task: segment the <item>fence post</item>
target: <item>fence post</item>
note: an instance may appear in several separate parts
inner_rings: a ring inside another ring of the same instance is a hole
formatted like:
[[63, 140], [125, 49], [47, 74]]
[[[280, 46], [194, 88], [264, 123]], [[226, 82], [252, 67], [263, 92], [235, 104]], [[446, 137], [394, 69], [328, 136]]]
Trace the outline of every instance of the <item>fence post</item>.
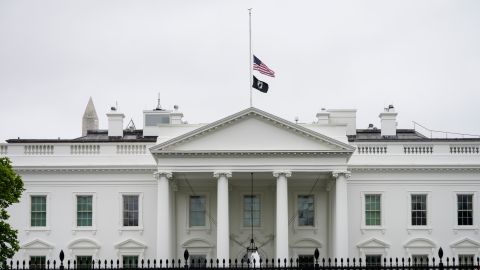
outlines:
[[188, 262], [189, 254], [188, 249], [185, 249], [184, 254], [185, 265], [183, 266], [186, 268], [188, 268]]
[[315, 263], [314, 267], [315, 265], [315, 270], [318, 270], [319, 268], [318, 260], [319, 256], [319, 251], [317, 247], [314, 252]]
[[64, 254], [63, 250], [61, 250], [59, 256], [60, 261], [60, 265], [59, 269], [62, 270], [64, 270], [63, 259], [64, 261]]
[[443, 270], [444, 269], [443, 260], [442, 262], [443, 254], [443, 250], [440, 246], [439, 252], [438, 250], [439, 262], [439, 270]]

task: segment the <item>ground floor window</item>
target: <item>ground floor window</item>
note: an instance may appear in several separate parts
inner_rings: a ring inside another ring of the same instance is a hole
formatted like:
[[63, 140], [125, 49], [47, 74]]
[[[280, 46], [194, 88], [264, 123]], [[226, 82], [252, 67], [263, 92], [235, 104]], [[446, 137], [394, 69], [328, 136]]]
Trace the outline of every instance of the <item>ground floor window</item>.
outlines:
[[314, 256], [312, 255], [299, 255], [298, 258], [298, 266], [301, 268], [313, 268], [314, 266]]
[[366, 266], [367, 268], [372, 267], [380, 267], [381, 265], [382, 255], [366, 255], [366, 262], [365, 260]]
[[122, 258], [123, 268], [134, 268], [138, 267], [138, 256], [124, 255]]
[[77, 269], [83, 269], [81, 270], [88, 269], [92, 269], [92, 256], [76, 256], [76, 259]]
[[191, 255], [189, 256], [190, 262], [190, 267], [195, 268], [205, 268], [206, 266], [206, 255]]
[[45, 269], [46, 263], [46, 257], [44, 256], [30, 256], [30, 266], [29, 268], [33, 270], [38, 269]]
[[474, 255], [470, 254], [463, 254], [458, 256], [458, 265], [473, 265], [474, 263]]

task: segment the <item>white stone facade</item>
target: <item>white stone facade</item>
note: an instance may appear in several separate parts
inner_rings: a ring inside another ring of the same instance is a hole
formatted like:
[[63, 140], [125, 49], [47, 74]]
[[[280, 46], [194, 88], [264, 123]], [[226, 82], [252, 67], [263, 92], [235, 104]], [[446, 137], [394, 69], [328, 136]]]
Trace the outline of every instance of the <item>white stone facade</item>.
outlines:
[[[245, 200], [251, 195], [251, 172], [254, 178], [253, 192], [260, 217], [252, 231], [261, 258], [280, 258], [310, 255], [318, 247], [321, 257], [363, 257], [376, 254], [386, 257], [436, 256], [439, 247], [443, 248], [446, 256], [480, 255], [480, 139], [428, 139], [411, 130], [396, 130], [393, 107], [382, 113], [387, 130], [356, 130], [355, 110], [332, 110], [319, 112], [317, 124], [295, 124], [255, 108], [250, 108], [207, 125], [181, 123], [182, 114], [177, 111], [145, 111], [144, 115], [159, 115], [145, 121], [143, 134], [133, 130], [117, 131], [123, 117], [118, 117], [107, 132], [92, 131], [87, 136], [72, 140], [12, 140], [0, 145], [0, 155], [10, 157], [16, 170], [22, 175], [26, 189], [20, 202], [9, 209], [12, 224], [18, 231], [21, 248], [14, 259], [27, 260], [32, 256], [44, 256], [48, 259], [56, 259], [60, 250], [64, 250], [67, 258], [74, 259], [78, 256], [90, 256], [94, 259], [114, 259], [129, 255], [152, 259], [182, 258], [185, 248], [192, 254], [211, 258], [242, 258], [250, 241], [251, 235]], [[426, 225], [412, 225], [412, 194], [426, 199]], [[46, 198], [45, 225], [32, 226], [32, 195]], [[90, 197], [91, 226], [78, 226], [78, 196]], [[472, 219], [464, 219], [472, 225], [458, 225], [458, 194], [470, 200]], [[137, 215], [133, 226], [125, 226], [125, 196], [133, 196], [138, 204], [134, 206]], [[313, 213], [313, 220], [299, 221], [300, 200], [313, 200], [313, 209], [303, 213]], [[375, 209], [365, 201], [375, 200]], [[152, 119], [158, 119], [159, 123], [152, 125]], [[366, 220], [372, 214], [377, 218]]]

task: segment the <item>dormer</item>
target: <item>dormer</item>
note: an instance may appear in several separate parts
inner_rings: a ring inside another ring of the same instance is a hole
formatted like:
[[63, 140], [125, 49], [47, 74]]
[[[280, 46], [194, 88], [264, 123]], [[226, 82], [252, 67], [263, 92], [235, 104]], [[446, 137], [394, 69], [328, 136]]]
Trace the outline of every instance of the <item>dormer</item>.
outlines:
[[162, 108], [158, 106], [152, 110], [147, 110], [143, 111], [143, 127], [144, 125], [143, 134], [145, 136], [158, 136], [159, 131], [159, 127], [172, 126], [177, 125], [184, 124], [182, 120], [184, 114], [178, 110], [179, 108], [176, 104], [173, 110], [167, 110]]

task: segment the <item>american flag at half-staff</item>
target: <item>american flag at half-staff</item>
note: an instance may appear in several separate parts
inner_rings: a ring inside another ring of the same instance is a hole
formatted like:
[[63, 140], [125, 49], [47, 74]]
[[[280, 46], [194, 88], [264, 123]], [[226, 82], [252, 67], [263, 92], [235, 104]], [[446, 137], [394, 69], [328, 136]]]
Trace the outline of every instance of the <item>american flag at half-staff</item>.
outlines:
[[262, 74], [272, 77], [275, 77], [275, 72], [269, 68], [259, 59], [254, 55], [253, 56], [253, 69], [258, 71]]

